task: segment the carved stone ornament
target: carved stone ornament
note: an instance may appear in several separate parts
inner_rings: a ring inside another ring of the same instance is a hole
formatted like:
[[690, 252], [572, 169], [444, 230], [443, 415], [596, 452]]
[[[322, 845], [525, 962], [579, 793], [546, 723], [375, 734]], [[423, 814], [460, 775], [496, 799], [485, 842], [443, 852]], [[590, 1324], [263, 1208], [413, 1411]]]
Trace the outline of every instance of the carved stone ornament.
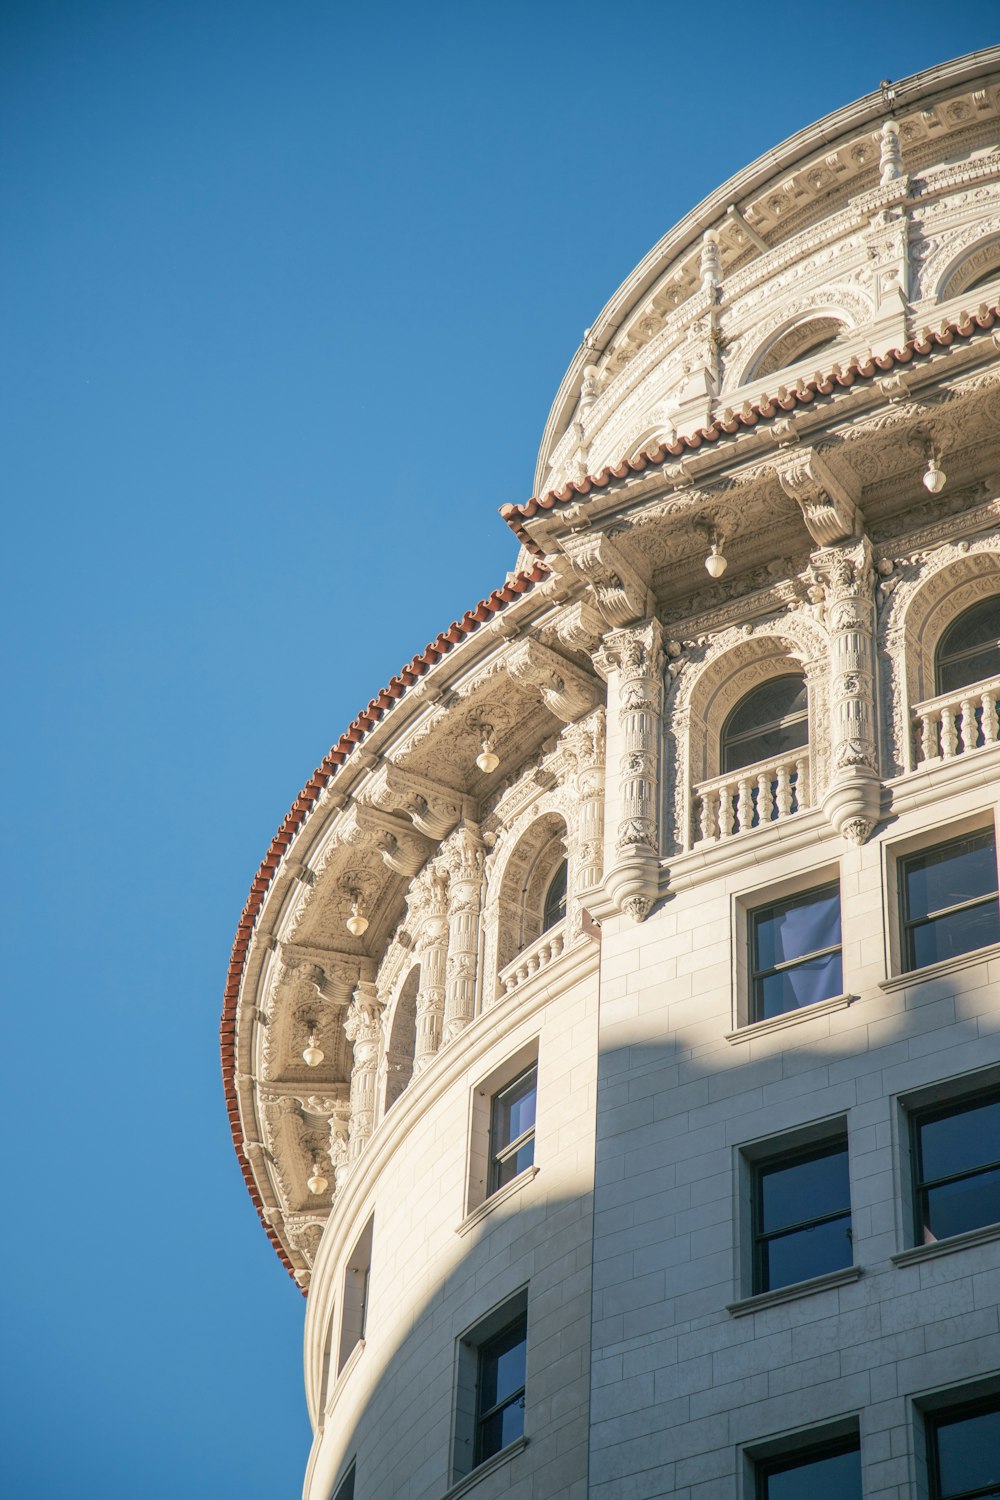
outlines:
[[580, 668], [539, 642], [529, 639], [512, 646], [506, 655], [506, 667], [512, 678], [538, 688], [545, 705], [555, 716], [570, 724], [594, 707], [599, 695], [598, 684]]
[[777, 469], [778, 477], [784, 491], [799, 504], [807, 528], [814, 542], [825, 547], [856, 534], [863, 522], [856, 504], [856, 487], [835, 474], [828, 463], [813, 448], [796, 452], [794, 458], [784, 460]]
[[638, 922], [644, 920], [658, 892], [659, 830], [659, 769], [664, 660], [662, 628], [657, 620], [649, 620], [631, 629], [618, 631], [606, 638], [600, 671], [616, 675], [619, 727], [622, 749], [620, 762], [619, 819], [613, 864], [606, 881], [607, 892], [616, 905]]
[[563, 548], [577, 573], [589, 584], [593, 602], [609, 626], [616, 627], [623, 626], [647, 614], [650, 602], [648, 582], [612, 543], [602, 534], [569, 537], [563, 541]]

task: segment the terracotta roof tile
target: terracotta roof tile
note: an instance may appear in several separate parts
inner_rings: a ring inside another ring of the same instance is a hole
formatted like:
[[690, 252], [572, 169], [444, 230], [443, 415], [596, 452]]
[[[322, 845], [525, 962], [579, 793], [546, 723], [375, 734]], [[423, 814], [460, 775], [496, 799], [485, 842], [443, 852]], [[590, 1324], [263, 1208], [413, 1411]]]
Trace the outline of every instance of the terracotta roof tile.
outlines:
[[268, 889], [291, 843], [326, 783], [382, 718], [427, 671], [463, 640], [550, 574], [546, 564], [539, 562], [527, 570], [514, 575], [445, 630], [401, 669], [348, 727], [303, 788], [273, 838], [254, 880], [236, 931], [224, 988], [224, 1000], [220, 1031], [220, 1047], [227, 1113], [244, 1180], [266, 1231], [287, 1270], [294, 1277], [294, 1268], [277, 1235], [264, 1219], [264, 1209], [250, 1164], [245, 1155], [235, 1084], [235, 1016], [243, 970], [252, 932]]
[[930, 356], [938, 349], [950, 347], [957, 339], [968, 340], [992, 328], [1000, 318], [1000, 306], [987, 307], [984, 303], [975, 314], [964, 313], [956, 322], [944, 322], [937, 331], [926, 329], [902, 347], [865, 360], [855, 356], [845, 369], [836, 368], [828, 375], [803, 382], [780, 397], [762, 396], [757, 403], [746, 405], [726, 418], [716, 418], [710, 427], [697, 429], [693, 434], [660, 443], [631, 459], [626, 459], [578, 481], [569, 481], [558, 490], [551, 490], [520, 505], [507, 503], [499, 511], [520, 541], [534, 556], [543, 557], [544, 551], [531, 537], [523, 523], [559, 505], [570, 504], [618, 480], [654, 467], [749, 428], [844, 389], [850, 389], [858, 380], [869, 381], [896, 367]]

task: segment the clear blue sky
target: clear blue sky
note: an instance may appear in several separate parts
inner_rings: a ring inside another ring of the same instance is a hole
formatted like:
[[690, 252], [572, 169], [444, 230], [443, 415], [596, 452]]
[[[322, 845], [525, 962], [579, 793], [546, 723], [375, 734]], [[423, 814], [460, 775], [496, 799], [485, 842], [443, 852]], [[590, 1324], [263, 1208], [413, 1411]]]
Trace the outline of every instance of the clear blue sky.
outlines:
[[301, 1377], [302, 1300], [271, 1251], [245, 1192], [229, 1140], [218, 1070], [217, 1025], [229, 945], [254, 870], [292, 797], [351, 718], [414, 651], [500, 581], [516, 553], [496, 506], [527, 497], [547, 407], [585, 327], [645, 250], [710, 188], [785, 135], [879, 84], [999, 39], [992, 4], [860, 3], [791, 8], [618, 3], [346, 4], [283, 0], [7, 0], [0, 13], [3, 247], [0, 251], [0, 368], [8, 659], [5, 1049], [0, 1493], [23, 1500], [296, 1500], [309, 1444]]

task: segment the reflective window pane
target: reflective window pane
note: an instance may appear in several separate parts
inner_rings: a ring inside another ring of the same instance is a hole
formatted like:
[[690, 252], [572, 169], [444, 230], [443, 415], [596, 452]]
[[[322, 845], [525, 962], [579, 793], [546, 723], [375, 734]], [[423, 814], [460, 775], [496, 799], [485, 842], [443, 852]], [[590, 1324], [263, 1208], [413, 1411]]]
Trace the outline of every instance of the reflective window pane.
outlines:
[[732, 713], [726, 725], [726, 733], [730, 735], [743, 734], [783, 718], [806, 711], [807, 699], [805, 682], [801, 677], [789, 675], [765, 683], [748, 694]]
[[839, 950], [819, 958], [806, 960], [791, 968], [760, 977], [756, 982], [755, 1007], [754, 1019], [768, 1019], [812, 1003], [839, 995], [843, 992], [841, 954]]
[[478, 1461], [481, 1462], [521, 1436], [524, 1429], [524, 1403], [523, 1397], [494, 1413], [483, 1422], [480, 1431], [480, 1447]]
[[849, 1208], [850, 1197], [848, 1153], [846, 1146], [831, 1153], [789, 1165], [761, 1170], [761, 1231], [769, 1232]]
[[936, 1424], [937, 1480], [937, 1493], [941, 1500], [970, 1493], [991, 1494], [1000, 1491], [1000, 1410], [994, 1409], [971, 1414], [955, 1419], [942, 1419]]
[[995, 892], [997, 888], [997, 869], [993, 829], [977, 833], [910, 857], [904, 861], [906, 916], [911, 920]]
[[924, 1242], [928, 1243], [988, 1225], [1000, 1222], [1000, 1170], [994, 1170], [928, 1189], [925, 1195]]
[[859, 1450], [855, 1450], [816, 1457], [766, 1475], [763, 1488], [763, 1500], [862, 1500], [861, 1463]]
[[908, 968], [916, 969], [957, 956], [1000, 941], [1000, 903], [995, 899], [977, 906], [962, 908], [909, 928]]
[[853, 1263], [853, 1248], [850, 1233], [850, 1218], [827, 1221], [767, 1241], [764, 1248], [763, 1274], [766, 1284], [760, 1290], [772, 1290], [804, 1280], [848, 1267]]
[[564, 917], [566, 909], [568, 866], [565, 859], [560, 865], [550, 883], [545, 897], [543, 914], [542, 931], [547, 931]]
[[972, 1169], [1000, 1159], [1000, 1099], [983, 1101], [968, 1108], [960, 1108], [942, 1117], [923, 1120], [919, 1123], [920, 1155], [923, 1181], [929, 1181]]
[[533, 1135], [515, 1151], [508, 1155], [497, 1163], [495, 1177], [494, 1189], [504, 1186], [508, 1182], [533, 1165], [534, 1159], [534, 1140]]
[[796, 674], [768, 681], [745, 696], [729, 717], [723, 730], [721, 748], [721, 765], [724, 772], [734, 771], [762, 760], [776, 760], [808, 744], [807, 693], [804, 679]]
[[937, 650], [937, 693], [944, 693], [983, 679], [1000, 675], [1000, 594], [980, 602], [960, 615], [943, 635]]
[[831, 886], [802, 896], [755, 914], [756, 958], [754, 968], [761, 970], [839, 944], [841, 937], [839, 887]]

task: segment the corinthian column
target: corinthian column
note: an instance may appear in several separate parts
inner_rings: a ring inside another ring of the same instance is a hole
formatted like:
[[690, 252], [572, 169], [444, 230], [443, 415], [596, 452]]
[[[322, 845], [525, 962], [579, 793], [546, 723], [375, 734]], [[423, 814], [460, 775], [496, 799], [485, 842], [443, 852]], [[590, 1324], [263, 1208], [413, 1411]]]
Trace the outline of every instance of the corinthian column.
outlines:
[[484, 852], [482, 841], [475, 825], [466, 822], [453, 837], [446, 858], [450, 878], [448, 909], [449, 936], [446, 969], [443, 1039], [445, 1046], [461, 1034], [474, 1015]]
[[609, 705], [616, 702], [618, 719], [620, 808], [612, 866], [605, 881], [609, 898], [637, 922], [645, 919], [658, 893], [659, 845], [659, 770], [664, 663], [661, 626], [654, 618], [607, 635], [596, 664], [609, 681]]
[[351, 1115], [350, 1120], [348, 1154], [351, 1163], [357, 1159], [371, 1135], [374, 1127], [377, 1073], [381, 1039], [381, 1016], [384, 1003], [378, 998], [375, 983], [361, 980], [356, 989], [344, 1024], [345, 1034], [353, 1049], [353, 1063], [350, 1088]]
[[420, 985], [416, 999], [416, 1038], [412, 1073], [416, 1076], [428, 1067], [440, 1046], [445, 1005], [446, 969], [449, 931], [448, 908], [448, 880], [446, 872], [430, 870], [422, 880], [422, 892], [424, 916], [418, 941], [420, 964]]
[[862, 844], [879, 818], [880, 798], [876, 735], [875, 657], [874, 650], [875, 620], [874, 575], [871, 544], [864, 536], [813, 553], [812, 567], [825, 588], [826, 621], [830, 637], [829, 665], [831, 761], [830, 780], [822, 798], [822, 808], [836, 829], [852, 842]]

